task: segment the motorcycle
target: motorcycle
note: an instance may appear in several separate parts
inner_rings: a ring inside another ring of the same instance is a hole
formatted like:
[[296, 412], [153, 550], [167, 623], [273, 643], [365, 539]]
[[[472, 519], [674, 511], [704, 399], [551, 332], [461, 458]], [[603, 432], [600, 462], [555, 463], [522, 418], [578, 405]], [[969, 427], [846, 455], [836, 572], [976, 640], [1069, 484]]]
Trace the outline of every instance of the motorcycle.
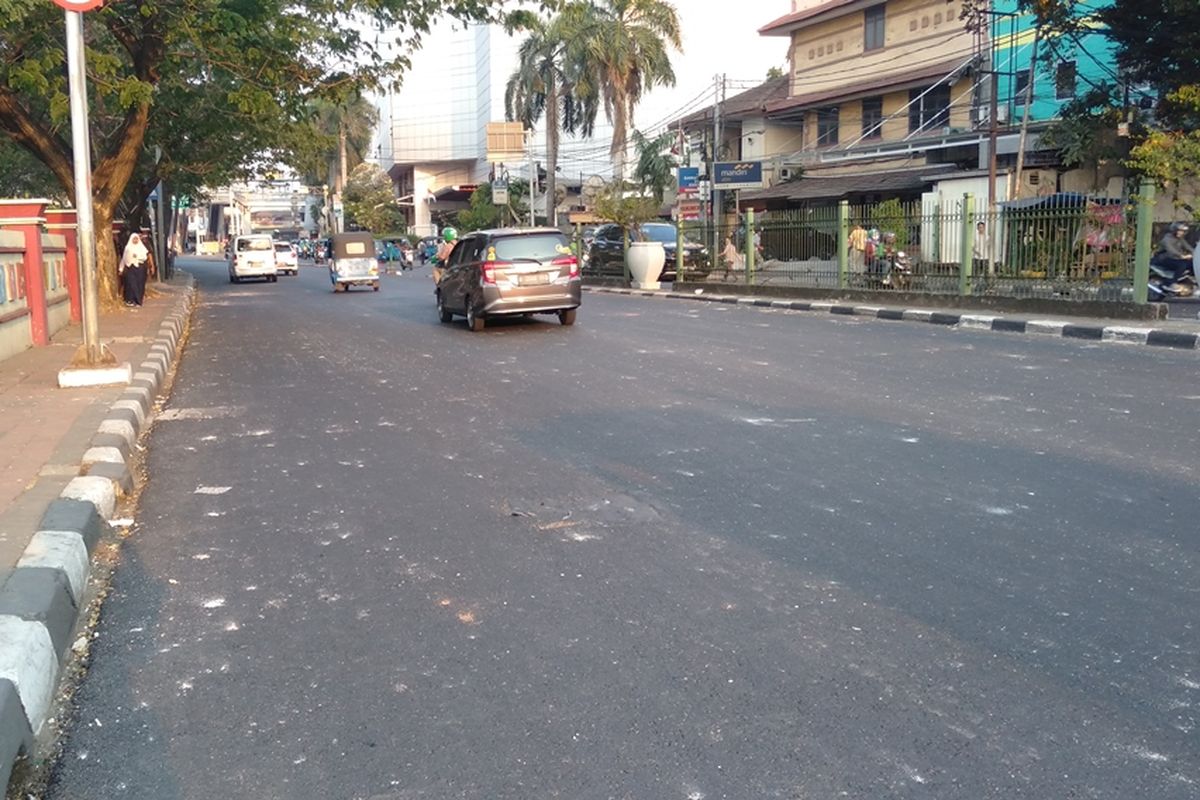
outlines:
[[896, 251], [883, 258], [885, 270], [881, 283], [885, 287], [901, 291], [909, 290], [912, 282], [913, 272], [910, 259], [904, 251]]
[[1181, 273], [1172, 267], [1161, 265], [1155, 257], [1151, 259], [1149, 267], [1148, 298], [1151, 302], [1161, 302], [1171, 299], [1191, 297], [1197, 290], [1197, 275], [1200, 271], [1200, 248], [1197, 248], [1193, 255], [1192, 265]]

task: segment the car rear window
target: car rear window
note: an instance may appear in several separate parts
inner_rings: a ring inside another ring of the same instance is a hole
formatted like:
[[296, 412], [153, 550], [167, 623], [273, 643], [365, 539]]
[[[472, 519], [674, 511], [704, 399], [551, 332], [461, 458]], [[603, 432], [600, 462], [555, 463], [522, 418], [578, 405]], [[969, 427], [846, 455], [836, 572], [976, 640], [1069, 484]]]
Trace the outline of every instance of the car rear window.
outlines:
[[266, 251], [272, 249], [272, 244], [270, 239], [243, 239], [238, 241], [237, 248], [240, 251]]
[[275, 251], [282, 253], [291, 253], [291, 246], [286, 243], [275, 243]]
[[571, 254], [565, 235], [558, 233], [545, 233], [497, 238], [492, 243], [498, 260], [535, 259], [539, 261], [549, 261], [559, 256]]

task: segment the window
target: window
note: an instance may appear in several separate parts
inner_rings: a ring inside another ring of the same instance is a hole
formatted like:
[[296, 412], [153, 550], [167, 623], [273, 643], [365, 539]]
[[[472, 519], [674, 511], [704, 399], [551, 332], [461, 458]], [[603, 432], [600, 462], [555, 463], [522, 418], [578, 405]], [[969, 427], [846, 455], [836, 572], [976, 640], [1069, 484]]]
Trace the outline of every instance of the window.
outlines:
[[881, 96], [877, 96], [862, 99], [862, 135], [864, 139], [871, 139], [880, 138], [882, 134], [881, 124], [883, 116], [882, 112], [883, 106], [883, 100]]
[[866, 10], [864, 16], [864, 51], [870, 51], [882, 48], [885, 44], [885, 5], [881, 4]]
[[839, 108], [835, 106], [817, 110], [817, 146], [837, 145], [839, 138]]
[[1014, 101], [1016, 106], [1023, 106], [1025, 103], [1025, 96], [1029, 86], [1029, 74], [1028, 70], [1022, 70], [1017, 73], [1014, 88]]
[[1055, 95], [1057, 100], [1069, 100], [1075, 98], [1076, 86], [1076, 63], [1072, 61], [1063, 61], [1058, 64], [1055, 81]]
[[943, 84], [932, 88], [910, 90], [909, 121], [909, 133], [925, 133], [938, 132], [950, 123], [950, 86]]

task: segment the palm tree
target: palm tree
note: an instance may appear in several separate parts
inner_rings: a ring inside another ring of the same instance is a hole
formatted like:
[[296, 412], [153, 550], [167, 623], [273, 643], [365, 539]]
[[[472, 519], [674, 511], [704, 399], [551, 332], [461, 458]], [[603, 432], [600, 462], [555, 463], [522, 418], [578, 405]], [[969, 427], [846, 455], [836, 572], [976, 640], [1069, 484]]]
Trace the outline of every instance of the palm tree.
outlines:
[[644, 93], [656, 86], [672, 86], [675, 82], [669, 49], [679, 51], [682, 45], [678, 13], [674, 5], [666, 0], [576, 0], [567, 5], [560, 14], [568, 47], [568, 61], [578, 73], [575, 90], [582, 96], [602, 96], [606, 116], [614, 128], [610, 150], [615, 179], [624, 179], [628, 134], [635, 110]]
[[[547, 177], [546, 182], [547, 214], [551, 225], [555, 224], [556, 174], [561, 132], [591, 135], [596, 114], [594, 99], [579, 97], [575, 90], [575, 75], [565, 57], [566, 47], [562, 19], [547, 20], [526, 11], [517, 11], [508, 17], [506, 24], [509, 31], [522, 30], [529, 34], [518, 50], [518, 63], [506, 84], [505, 103], [507, 119], [520, 122], [532, 129], [544, 115], [546, 120]], [[532, 183], [538, 176], [531, 176]]]

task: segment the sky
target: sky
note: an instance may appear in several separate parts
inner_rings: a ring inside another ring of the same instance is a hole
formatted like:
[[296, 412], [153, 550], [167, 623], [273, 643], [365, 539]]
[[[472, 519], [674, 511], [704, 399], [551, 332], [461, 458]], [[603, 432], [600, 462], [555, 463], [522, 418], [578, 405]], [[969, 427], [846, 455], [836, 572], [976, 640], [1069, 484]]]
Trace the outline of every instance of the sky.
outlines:
[[[727, 77], [726, 94], [731, 96], [762, 81], [771, 67], [782, 67], [786, 73], [787, 37], [764, 37], [757, 33], [758, 28], [792, 11], [792, 0], [675, 0], [683, 33], [683, 51], [671, 57], [677, 80], [675, 87], [660, 87], [647, 94], [635, 113], [635, 124], [639, 129], [652, 128], [666, 121], [713, 104], [714, 75], [724, 73]], [[612, 129], [598, 125], [596, 135], [591, 141], [566, 145], [565, 160], [572, 173], [598, 171], [608, 163], [607, 149]], [[503, 98], [503, 83], [514, 67], [519, 39], [508, 39], [497, 29], [492, 38], [492, 81], [501, 87], [499, 97]], [[493, 109], [493, 116], [502, 116], [502, 109]]]

